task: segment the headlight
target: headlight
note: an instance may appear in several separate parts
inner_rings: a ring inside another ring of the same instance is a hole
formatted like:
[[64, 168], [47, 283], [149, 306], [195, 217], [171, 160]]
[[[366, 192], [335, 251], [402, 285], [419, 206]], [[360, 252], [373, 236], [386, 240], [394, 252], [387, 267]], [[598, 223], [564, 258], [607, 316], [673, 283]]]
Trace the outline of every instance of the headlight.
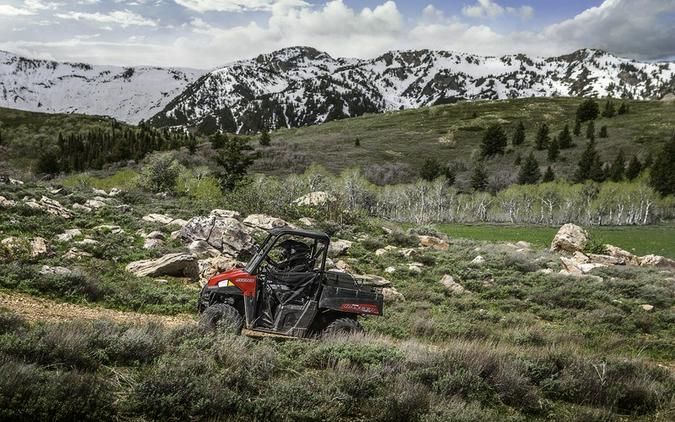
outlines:
[[220, 287], [226, 287], [230, 285], [231, 285], [229, 281], [230, 280], [224, 280], [219, 282], [218, 282], [217, 286]]

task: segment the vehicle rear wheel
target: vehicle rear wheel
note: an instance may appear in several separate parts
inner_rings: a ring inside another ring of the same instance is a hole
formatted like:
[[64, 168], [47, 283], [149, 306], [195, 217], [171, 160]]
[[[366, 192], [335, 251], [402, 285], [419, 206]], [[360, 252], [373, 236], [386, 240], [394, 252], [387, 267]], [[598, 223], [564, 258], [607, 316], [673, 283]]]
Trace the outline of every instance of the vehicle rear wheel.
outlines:
[[321, 337], [339, 334], [350, 334], [359, 333], [363, 332], [363, 328], [357, 320], [350, 318], [338, 318], [331, 322], [321, 333]]
[[221, 303], [217, 303], [212, 305], [205, 309], [200, 318], [199, 326], [208, 330], [214, 330], [236, 334], [240, 334], [243, 326], [244, 321], [242, 316], [237, 309], [230, 305]]

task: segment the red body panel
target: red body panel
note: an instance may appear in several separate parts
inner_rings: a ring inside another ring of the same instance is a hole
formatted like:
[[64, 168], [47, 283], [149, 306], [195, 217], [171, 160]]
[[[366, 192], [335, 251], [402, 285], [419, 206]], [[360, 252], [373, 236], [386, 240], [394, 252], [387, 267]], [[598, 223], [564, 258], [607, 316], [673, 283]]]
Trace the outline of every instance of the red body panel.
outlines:
[[340, 310], [346, 312], [354, 313], [375, 315], [379, 315], [380, 313], [378, 306], [374, 304], [365, 304], [349, 303], [345, 303], [340, 306]]
[[255, 296], [256, 290], [256, 276], [246, 272], [241, 269], [235, 268], [217, 275], [208, 280], [208, 286], [217, 286], [219, 282], [227, 280], [229, 281], [241, 290], [244, 296]]

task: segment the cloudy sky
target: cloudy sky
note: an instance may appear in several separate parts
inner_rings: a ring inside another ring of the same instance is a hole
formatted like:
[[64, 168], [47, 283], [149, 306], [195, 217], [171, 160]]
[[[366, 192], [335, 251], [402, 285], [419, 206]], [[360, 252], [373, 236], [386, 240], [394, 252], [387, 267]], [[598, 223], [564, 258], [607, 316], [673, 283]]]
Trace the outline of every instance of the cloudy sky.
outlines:
[[314, 0], [93, 0], [54, 1], [41, 0], [0, 0], [0, 49], [32, 57], [103, 64], [136, 65], [141, 64], [209, 68], [292, 45], [314, 46], [335, 56], [373, 57], [391, 49], [442, 49], [494, 55], [520, 52], [545, 56], [567, 53], [582, 47], [602, 48], [624, 56], [648, 60], [675, 60], [675, 0], [339, 0], [320, 1]]

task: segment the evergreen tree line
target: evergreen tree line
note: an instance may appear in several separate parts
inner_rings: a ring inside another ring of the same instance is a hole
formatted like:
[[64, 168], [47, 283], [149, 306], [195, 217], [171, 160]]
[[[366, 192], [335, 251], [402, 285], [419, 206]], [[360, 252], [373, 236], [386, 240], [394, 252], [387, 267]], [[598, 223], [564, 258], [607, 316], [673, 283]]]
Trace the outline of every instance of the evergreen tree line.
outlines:
[[125, 127], [113, 122], [110, 128], [78, 132], [65, 133], [59, 132], [54, 146], [48, 147], [39, 155], [36, 167], [37, 173], [52, 174], [82, 171], [90, 169], [99, 169], [107, 164], [129, 160], [137, 161], [144, 158], [149, 152], [176, 149], [185, 146], [192, 152], [196, 150], [197, 141], [194, 135], [166, 130], [160, 130], [141, 125], [137, 128]]

